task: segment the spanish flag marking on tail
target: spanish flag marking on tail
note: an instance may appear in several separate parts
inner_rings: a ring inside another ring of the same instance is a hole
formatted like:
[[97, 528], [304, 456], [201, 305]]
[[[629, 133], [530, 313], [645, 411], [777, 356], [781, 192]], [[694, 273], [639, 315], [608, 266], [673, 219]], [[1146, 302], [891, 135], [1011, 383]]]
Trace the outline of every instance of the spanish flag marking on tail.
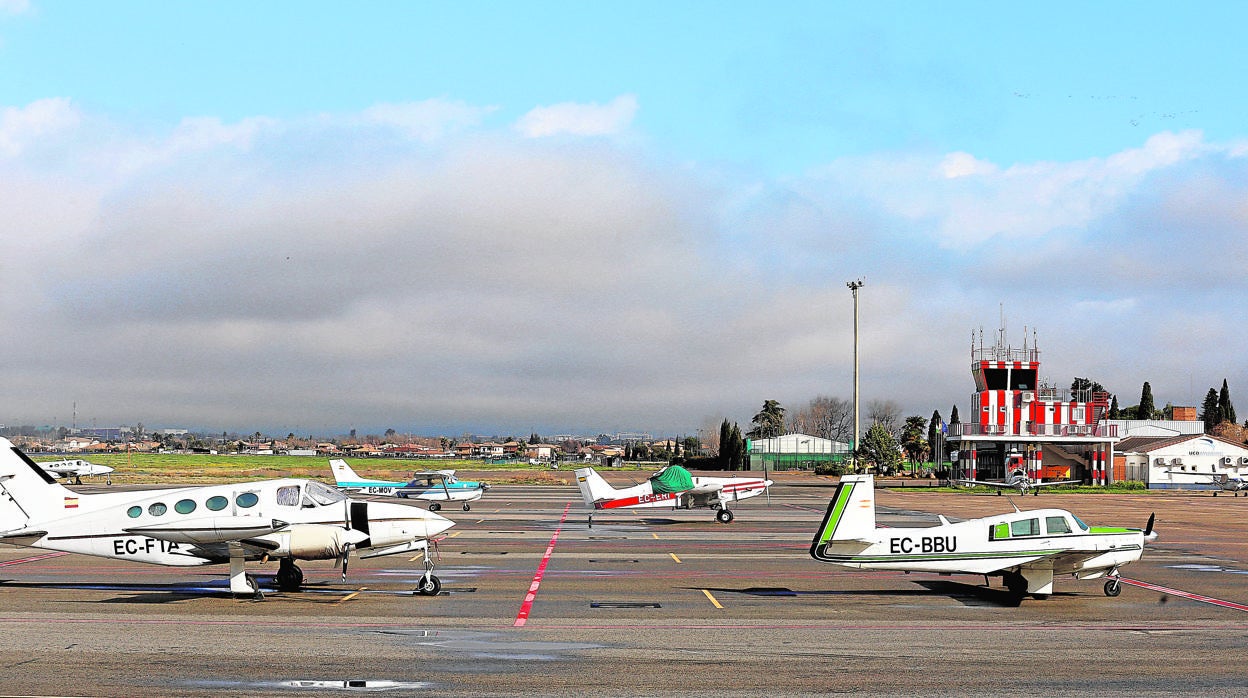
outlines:
[[69, 509], [78, 508], [79, 502], [78, 497], [64, 497], [64, 508]]

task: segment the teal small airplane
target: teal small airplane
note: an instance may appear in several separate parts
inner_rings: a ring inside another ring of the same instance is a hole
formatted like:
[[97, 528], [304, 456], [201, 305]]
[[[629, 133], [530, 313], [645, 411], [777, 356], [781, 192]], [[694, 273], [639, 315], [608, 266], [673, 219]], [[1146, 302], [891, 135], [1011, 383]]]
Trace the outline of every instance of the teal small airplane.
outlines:
[[441, 507], [440, 502], [463, 502], [462, 509], [468, 512], [471, 508], [469, 502], [478, 500], [490, 486], [484, 482], [461, 481], [456, 478], [454, 470], [445, 470], [413, 473], [412, 479], [406, 482], [386, 481], [362, 478], [342, 458], [329, 461], [338, 487], [342, 491], [371, 495], [418, 499], [429, 501], [429, 511], [438, 511]]
[[1119, 568], [1141, 558], [1144, 543], [1156, 539], [1151, 515], [1145, 529], [1092, 527], [1068, 511], [1057, 509], [1035, 509], [953, 523], [939, 514], [940, 525], [921, 528], [877, 528], [873, 480], [871, 475], [843, 476], [812, 543], [809, 554], [816, 560], [854, 568], [914, 572], [1000, 576], [1007, 590], [1020, 602], [1027, 594], [1042, 600], [1052, 593], [1054, 577], [1068, 574], [1077, 579], [1106, 579], [1104, 594], [1117, 597], [1121, 589]]

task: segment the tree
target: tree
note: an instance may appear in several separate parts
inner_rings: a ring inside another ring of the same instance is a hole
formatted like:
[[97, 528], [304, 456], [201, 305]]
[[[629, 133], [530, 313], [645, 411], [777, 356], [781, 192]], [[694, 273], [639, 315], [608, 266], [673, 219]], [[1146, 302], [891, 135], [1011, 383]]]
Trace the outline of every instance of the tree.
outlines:
[[1103, 386], [1099, 383], [1087, 378], [1076, 377], [1072, 382], [1070, 390], [1073, 397], [1085, 391], [1089, 394], [1099, 392], [1107, 392]]
[[[941, 416], [938, 410], [934, 410], [928, 425], [928, 433], [927, 438], [929, 450], [931, 451], [934, 459], [936, 446], [943, 437], [941, 429], [942, 421]], [[938, 468], [940, 464], [936, 464]]]
[[899, 404], [891, 400], [873, 400], [868, 403], [868, 419], [873, 424], [880, 424], [892, 434], [895, 440], [899, 434], [902, 425], [901, 420], [901, 408]]
[[912, 416], [906, 418], [903, 428], [901, 446], [907, 458], [912, 465], [923, 459], [929, 448], [929, 441], [923, 438], [923, 433], [928, 427], [927, 420], [919, 416]]
[[852, 437], [853, 419], [852, 402], [841, 398], [822, 396], [817, 396], [811, 400], [805, 408], [787, 413], [788, 432], [803, 433], [834, 441], [849, 442]]
[[1139, 404], [1137, 407], [1136, 418], [1145, 420], [1154, 418], [1155, 406], [1150, 384], [1146, 381], [1143, 385]]
[[1204, 429], [1205, 433], [1212, 433], [1213, 429], [1223, 421], [1218, 402], [1218, 392], [1214, 389], [1210, 387], [1202, 404], [1202, 412], [1201, 416], [1204, 423]]
[[1227, 421], [1233, 423], [1237, 421], [1234, 408], [1230, 398], [1227, 380], [1224, 378], [1218, 400], [1218, 405], [1221, 415], [1222, 421]]
[[867, 462], [875, 466], [877, 471], [884, 472], [890, 471], [899, 465], [902, 458], [897, 441], [891, 432], [884, 424], [874, 422], [868, 430], [857, 450], [858, 460]]
[[1112, 399], [1110, 408], [1107, 417], [1112, 420], [1122, 419], [1117, 396], [1115, 394]]
[[784, 428], [784, 408], [775, 400], [765, 400], [761, 411], [753, 417], [754, 428], [746, 434], [753, 439], [766, 439], [780, 436]]

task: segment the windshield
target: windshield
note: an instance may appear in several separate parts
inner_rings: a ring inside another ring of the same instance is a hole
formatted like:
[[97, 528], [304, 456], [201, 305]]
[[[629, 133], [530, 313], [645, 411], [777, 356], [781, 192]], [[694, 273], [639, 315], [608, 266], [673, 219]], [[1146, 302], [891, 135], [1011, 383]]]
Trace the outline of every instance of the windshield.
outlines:
[[1085, 532], [1089, 530], [1089, 526], [1075, 515], [1071, 514], [1071, 516], [1079, 527]]
[[348, 498], [344, 494], [319, 482], [313, 481], [308, 481], [305, 488], [305, 506], [314, 503], [317, 505], [327, 505], [346, 500]]

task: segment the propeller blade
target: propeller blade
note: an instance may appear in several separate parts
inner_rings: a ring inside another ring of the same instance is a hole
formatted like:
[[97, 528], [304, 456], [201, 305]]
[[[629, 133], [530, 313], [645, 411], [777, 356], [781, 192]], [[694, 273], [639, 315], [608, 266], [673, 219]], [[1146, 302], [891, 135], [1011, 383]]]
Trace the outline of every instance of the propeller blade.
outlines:
[[1146, 527], [1144, 530], [1144, 538], [1149, 539], [1153, 534], [1153, 530], [1155, 519], [1155, 512], [1150, 515]]
[[342, 577], [342, 581], [345, 582], [347, 577], [347, 572], [348, 568], [350, 551], [352, 547], [352, 543], [347, 543], [340, 559], [341, 563]]

